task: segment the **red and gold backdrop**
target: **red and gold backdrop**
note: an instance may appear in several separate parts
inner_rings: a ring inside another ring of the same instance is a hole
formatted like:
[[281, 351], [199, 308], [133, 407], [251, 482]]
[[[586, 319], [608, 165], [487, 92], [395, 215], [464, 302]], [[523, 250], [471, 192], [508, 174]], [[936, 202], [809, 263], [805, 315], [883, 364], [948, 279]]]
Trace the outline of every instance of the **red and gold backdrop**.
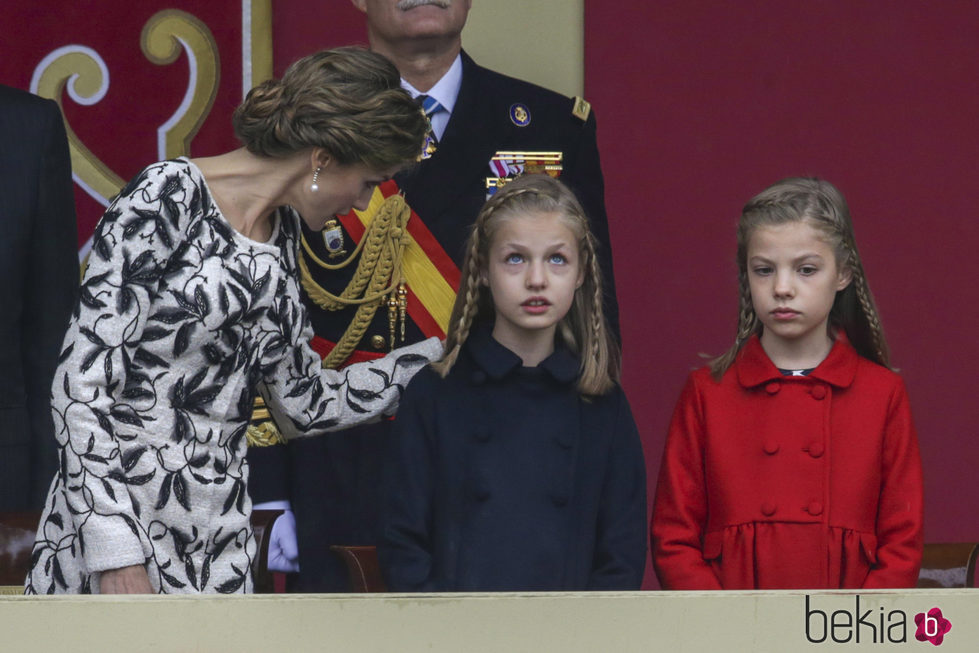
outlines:
[[0, 36], [4, 56], [0, 58], [0, 81], [59, 101], [68, 127], [79, 220], [80, 247], [83, 254], [100, 213], [123, 183], [149, 162], [186, 154], [214, 154], [235, 147], [228, 118], [254, 80], [271, 75], [270, 0], [194, 0], [139, 3], [105, 0], [98, 2], [6, 2]]

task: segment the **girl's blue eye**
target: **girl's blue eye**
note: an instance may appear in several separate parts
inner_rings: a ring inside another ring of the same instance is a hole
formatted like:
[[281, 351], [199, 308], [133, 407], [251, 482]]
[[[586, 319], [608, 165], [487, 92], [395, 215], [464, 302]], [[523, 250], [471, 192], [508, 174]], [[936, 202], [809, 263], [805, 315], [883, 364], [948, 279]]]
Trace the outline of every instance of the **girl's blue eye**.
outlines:
[[809, 276], [816, 273], [819, 269], [814, 266], [810, 265], [800, 267], [800, 273], [805, 276]]
[[757, 275], [764, 276], [772, 273], [772, 268], [765, 266], [761, 266], [753, 268], [752, 272]]
[[563, 264], [567, 263], [567, 258], [562, 254], [556, 253], [549, 256], [549, 262], [553, 264]]
[[504, 259], [505, 263], [512, 264], [518, 264], [524, 261], [522, 254], [512, 253], [507, 255]]

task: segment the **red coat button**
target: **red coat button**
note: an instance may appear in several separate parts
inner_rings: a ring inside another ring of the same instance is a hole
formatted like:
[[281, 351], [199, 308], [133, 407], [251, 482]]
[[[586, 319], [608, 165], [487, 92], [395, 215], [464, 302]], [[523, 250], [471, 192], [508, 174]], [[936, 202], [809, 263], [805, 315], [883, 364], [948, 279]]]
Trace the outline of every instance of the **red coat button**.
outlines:
[[772, 455], [778, 452], [780, 447], [779, 443], [773, 440], [769, 440], [764, 443], [763, 447], [763, 451], [768, 455]]
[[809, 446], [808, 451], [809, 455], [814, 458], [820, 458], [824, 453], [824, 445], [820, 442], [814, 442]]
[[765, 386], [765, 390], [771, 395], [778, 393], [780, 389], [780, 382], [774, 381], [769, 383]]
[[777, 507], [774, 503], [766, 502], [761, 505], [761, 511], [764, 515], [769, 517], [775, 514]]
[[821, 502], [817, 501], [812, 501], [806, 509], [809, 514], [814, 516], [819, 515], [823, 512], [823, 506]]
[[811, 389], [811, 395], [817, 400], [821, 400], [826, 397], [827, 391], [825, 387], [820, 385], [817, 385]]

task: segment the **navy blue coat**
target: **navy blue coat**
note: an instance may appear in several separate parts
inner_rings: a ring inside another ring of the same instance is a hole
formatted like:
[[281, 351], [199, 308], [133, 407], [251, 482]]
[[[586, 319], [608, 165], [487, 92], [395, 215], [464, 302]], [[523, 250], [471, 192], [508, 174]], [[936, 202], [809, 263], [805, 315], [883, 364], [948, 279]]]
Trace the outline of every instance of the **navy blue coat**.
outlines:
[[645, 470], [639, 437], [624, 393], [619, 389], [586, 402], [575, 389], [579, 362], [563, 347], [535, 368], [522, 367], [521, 360], [482, 329], [470, 336], [454, 368], [444, 380], [428, 367], [410, 382], [394, 426], [385, 478], [379, 556], [385, 579], [392, 591], [502, 591], [635, 590], [641, 585], [646, 554], [646, 497]]
[[[595, 114], [582, 121], [572, 113], [573, 101], [553, 91], [482, 68], [463, 52], [463, 75], [458, 99], [435, 155], [395, 178], [410, 205], [456, 265], [461, 265], [466, 235], [485, 199], [490, 158], [499, 150], [562, 151], [564, 168], [561, 177], [580, 196], [598, 240], [606, 291], [605, 312], [617, 333], [617, 314], [602, 177], [597, 146]], [[346, 571], [341, 562], [327, 553], [329, 544], [375, 544], [382, 442], [390, 431], [386, 421], [321, 437], [295, 441], [284, 447], [255, 448], [249, 451], [251, 497], [258, 502], [290, 497], [296, 515], [302, 572], [290, 588], [301, 591], [346, 591]], [[311, 321], [317, 336], [336, 343], [351, 321], [354, 309], [328, 313], [307, 301]], [[324, 271], [314, 266], [312, 272], [318, 283], [337, 294], [348, 284], [354, 266], [342, 271]], [[372, 352], [372, 336], [388, 337], [388, 311], [380, 309], [357, 349]], [[531, 123], [521, 127], [510, 121], [510, 106], [520, 102], [530, 111]], [[304, 228], [305, 237], [320, 258], [328, 258], [321, 237]], [[419, 342], [425, 335], [409, 318], [405, 344]], [[354, 242], [349, 233], [343, 233], [348, 246]]]

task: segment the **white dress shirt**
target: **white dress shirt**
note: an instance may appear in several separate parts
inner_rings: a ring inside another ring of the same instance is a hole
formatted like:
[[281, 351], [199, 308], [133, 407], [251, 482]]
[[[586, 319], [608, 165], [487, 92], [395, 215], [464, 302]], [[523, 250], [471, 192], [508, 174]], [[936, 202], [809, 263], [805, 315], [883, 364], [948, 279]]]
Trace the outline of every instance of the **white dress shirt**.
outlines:
[[430, 90], [424, 93], [418, 90], [402, 78], [401, 83], [402, 87], [410, 93], [413, 98], [423, 94], [435, 98], [445, 110], [432, 114], [430, 119], [433, 131], [437, 139], [441, 140], [459, 94], [462, 80], [462, 62], [460, 53], [448, 70]]

